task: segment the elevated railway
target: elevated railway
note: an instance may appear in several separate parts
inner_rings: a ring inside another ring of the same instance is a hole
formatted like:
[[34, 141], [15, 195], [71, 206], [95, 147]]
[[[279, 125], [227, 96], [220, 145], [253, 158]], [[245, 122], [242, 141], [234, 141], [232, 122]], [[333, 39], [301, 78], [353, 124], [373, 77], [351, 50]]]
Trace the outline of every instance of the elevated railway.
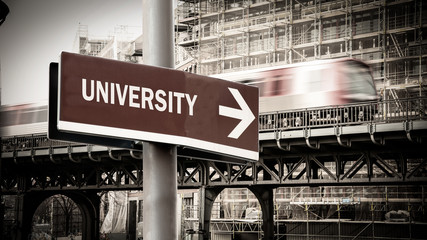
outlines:
[[[427, 120], [425, 105], [427, 97], [414, 98], [307, 109], [266, 113], [259, 116], [259, 130], [260, 160], [256, 162], [226, 162], [209, 154], [193, 156], [184, 148], [178, 149], [178, 188], [183, 189], [198, 189], [200, 193], [200, 207], [195, 220], [204, 239], [209, 239], [211, 232], [221, 231], [216, 220], [210, 218], [215, 198], [226, 188], [248, 188], [257, 198], [262, 210], [262, 220], [247, 224], [254, 226], [264, 239], [287, 236], [309, 236], [309, 232], [320, 234], [314, 227], [312, 220], [292, 222], [275, 220], [273, 190], [280, 187], [377, 186], [415, 186], [423, 192], [408, 202], [408, 208], [425, 210], [425, 196], [424, 191], [427, 181], [427, 156], [426, 152]], [[31, 216], [39, 204], [48, 197], [57, 194], [67, 195], [81, 206], [84, 226], [82, 239], [95, 239], [99, 237], [99, 191], [143, 190], [142, 151], [49, 140], [43, 129], [47, 129], [46, 117], [35, 117], [37, 126], [26, 123], [21, 118], [21, 125], [18, 129], [42, 129], [39, 133], [23, 135], [7, 135], [7, 126], [2, 126], [0, 186], [2, 195], [15, 195], [17, 199], [17, 239], [24, 239], [31, 231]], [[346, 208], [348, 199], [300, 198], [288, 203], [307, 209], [307, 218], [316, 204], [336, 205], [337, 211]], [[403, 228], [409, 227], [414, 234], [425, 225], [398, 225]], [[47, 110], [46, 105], [23, 113], [38, 112], [45, 116]], [[359, 223], [362, 230], [374, 227], [374, 221]], [[338, 222], [338, 230], [334, 228], [339, 237], [340, 226], [344, 227], [344, 223]], [[389, 203], [388, 198], [379, 200], [378, 204]], [[361, 199], [358, 205], [366, 206], [366, 199]], [[283, 226], [291, 227], [290, 231], [282, 230]], [[219, 223], [234, 228], [234, 224]], [[395, 225], [385, 225], [384, 229]], [[372, 210], [378, 206], [371, 205]]]
[[[209, 155], [194, 157], [181, 150], [179, 155], [178, 184], [180, 188], [197, 188], [204, 186], [290, 185], [298, 185], [302, 184], [315, 185], [371, 184], [372, 182], [384, 184], [403, 184], [426, 183], [426, 158], [427, 116], [425, 110], [426, 97], [336, 106], [260, 114], [259, 126], [260, 152], [260, 161], [228, 163]], [[3, 193], [12, 193], [20, 191], [28, 191], [66, 189], [142, 189], [142, 173], [141, 152], [76, 143], [48, 140], [46, 133], [37, 134], [2, 137], [2, 168], [1, 185]], [[48, 107], [42, 106], [38, 111], [45, 114]]]

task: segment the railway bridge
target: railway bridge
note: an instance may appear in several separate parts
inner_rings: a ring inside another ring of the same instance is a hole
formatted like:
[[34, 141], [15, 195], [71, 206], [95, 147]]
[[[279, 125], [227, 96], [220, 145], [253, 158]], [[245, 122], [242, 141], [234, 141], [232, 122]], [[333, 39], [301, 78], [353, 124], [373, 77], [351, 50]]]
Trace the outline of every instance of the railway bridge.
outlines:
[[[342, 186], [387, 185], [418, 185], [424, 188], [427, 184], [427, 132], [426, 97], [414, 98], [307, 109], [261, 114], [259, 118], [259, 139], [260, 159], [256, 162], [228, 162], [209, 154], [194, 156], [189, 149], [178, 147], [178, 187], [182, 189], [200, 189], [201, 206], [198, 219], [200, 230], [203, 234], [203, 239], [209, 239], [210, 218], [214, 200], [223, 189], [237, 187], [249, 188], [259, 200], [262, 211], [262, 229], [264, 239], [273, 239], [275, 233], [274, 224], [273, 189], [285, 186]], [[31, 232], [31, 223], [33, 214], [40, 203], [47, 198], [56, 194], [63, 194], [75, 201], [82, 211], [83, 219], [83, 239], [99, 239], [99, 213], [100, 199], [98, 193], [102, 191], [133, 190], [143, 190], [142, 149], [129, 150], [76, 143], [49, 140], [46, 133], [3, 137], [1, 143], [0, 179], [1, 195], [17, 195], [15, 239], [25, 239]], [[47, 105], [37, 111], [47, 112]], [[424, 193], [421, 207], [425, 207]]]

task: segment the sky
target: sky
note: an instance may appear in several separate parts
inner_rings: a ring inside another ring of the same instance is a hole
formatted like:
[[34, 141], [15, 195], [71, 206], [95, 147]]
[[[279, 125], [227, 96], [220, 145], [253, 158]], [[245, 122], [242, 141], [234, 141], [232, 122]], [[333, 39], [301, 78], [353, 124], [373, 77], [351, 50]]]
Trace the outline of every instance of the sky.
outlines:
[[89, 36], [107, 37], [113, 33], [115, 27], [122, 25], [142, 29], [142, 0], [9, 0], [2, 0], [8, 5], [10, 12], [5, 21], [0, 27], [0, 52], [1, 80], [1, 105], [12, 105], [48, 101], [48, 70], [50, 62], [58, 62], [60, 51], [72, 51], [79, 24], [88, 26]]

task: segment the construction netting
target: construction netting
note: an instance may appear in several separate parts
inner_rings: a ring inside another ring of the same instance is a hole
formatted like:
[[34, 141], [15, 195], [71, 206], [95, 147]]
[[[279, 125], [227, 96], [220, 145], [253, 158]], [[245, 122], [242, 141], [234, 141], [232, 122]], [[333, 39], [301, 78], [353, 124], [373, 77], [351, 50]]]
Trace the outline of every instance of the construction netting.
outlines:
[[127, 192], [123, 191], [124, 192], [118, 191], [109, 191], [108, 194], [108, 211], [102, 224], [100, 231], [102, 233], [122, 233], [126, 232], [126, 225], [128, 206], [128, 197]]

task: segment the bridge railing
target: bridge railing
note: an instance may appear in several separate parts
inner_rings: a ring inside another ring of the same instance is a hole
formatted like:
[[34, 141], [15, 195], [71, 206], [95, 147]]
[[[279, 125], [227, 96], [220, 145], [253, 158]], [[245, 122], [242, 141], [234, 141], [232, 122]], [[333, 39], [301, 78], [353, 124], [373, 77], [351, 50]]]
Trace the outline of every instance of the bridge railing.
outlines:
[[427, 119], [425, 106], [427, 102], [427, 97], [422, 97], [418, 98], [411, 98], [370, 102], [366, 102], [351, 104], [331, 106], [319, 108], [309, 108], [285, 111], [273, 112], [260, 114], [259, 119], [259, 126], [260, 132], [265, 131], [286, 130], [310, 128], [321, 127], [346, 126], [367, 123], [381, 123], [402, 122], [412, 120], [418, 120]]
[[71, 146], [86, 145], [86, 144], [61, 141], [53, 140], [48, 139], [46, 134], [35, 134], [31, 135], [26, 135], [4, 138], [2, 138], [2, 145], [1, 152], [12, 152], [17, 150], [21, 151], [30, 150], [45, 149], [57, 147], [66, 147]]

